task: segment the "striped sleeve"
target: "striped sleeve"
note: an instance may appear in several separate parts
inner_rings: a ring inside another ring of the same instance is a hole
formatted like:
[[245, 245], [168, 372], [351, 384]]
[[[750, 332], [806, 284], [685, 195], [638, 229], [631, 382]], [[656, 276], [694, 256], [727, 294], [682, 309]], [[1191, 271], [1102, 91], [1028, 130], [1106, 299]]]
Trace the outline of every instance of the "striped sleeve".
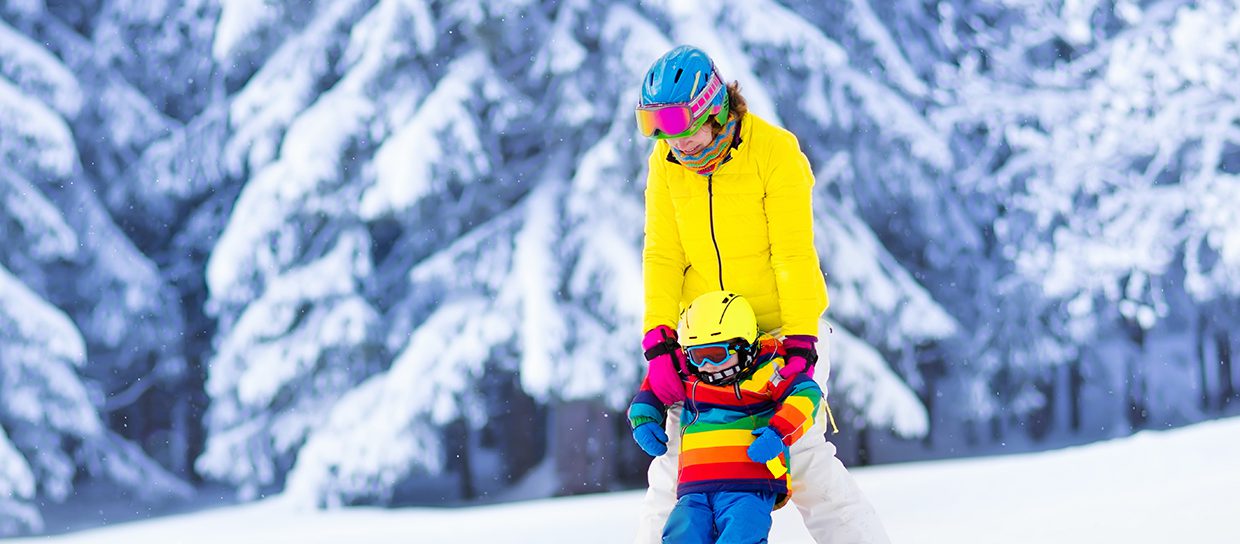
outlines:
[[780, 383], [775, 391], [779, 406], [769, 424], [782, 436], [785, 445], [790, 446], [798, 440], [812, 425], [822, 396], [821, 389], [815, 381], [804, 374], [799, 374], [793, 378]]
[[644, 378], [641, 387], [631, 403], [628, 412], [628, 416], [631, 428], [635, 428], [640, 425], [649, 422], [655, 422], [661, 426], [665, 423], [666, 411], [666, 406], [659, 400], [650, 387], [648, 378]]

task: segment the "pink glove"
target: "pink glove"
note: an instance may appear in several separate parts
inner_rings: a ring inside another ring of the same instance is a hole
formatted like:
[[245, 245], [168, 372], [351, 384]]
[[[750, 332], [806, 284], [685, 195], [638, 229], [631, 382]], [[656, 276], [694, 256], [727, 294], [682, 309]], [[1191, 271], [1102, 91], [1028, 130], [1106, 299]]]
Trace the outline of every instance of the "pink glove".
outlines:
[[676, 332], [668, 326], [660, 325], [646, 332], [642, 342], [645, 357], [649, 363], [647, 379], [654, 394], [667, 406], [685, 400], [684, 388], [681, 373], [685, 371], [685, 356], [677, 340]]
[[817, 337], [808, 335], [793, 335], [785, 338], [783, 342], [785, 354], [785, 366], [778, 371], [784, 379], [789, 379], [803, 372], [811, 378], [813, 377], [815, 365], [818, 359], [818, 353], [816, 349]]

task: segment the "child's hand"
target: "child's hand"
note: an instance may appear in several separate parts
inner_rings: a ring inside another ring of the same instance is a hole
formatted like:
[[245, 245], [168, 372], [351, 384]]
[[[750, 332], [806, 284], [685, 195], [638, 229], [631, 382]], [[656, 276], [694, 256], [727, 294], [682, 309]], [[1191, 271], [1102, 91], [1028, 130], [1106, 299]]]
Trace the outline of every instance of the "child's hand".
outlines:
[[648, 454], [655, 457], [659, 456], [667, 452], [667, 446], [668, 436], [662, 427], [656, 423], [652, 422], [646, 422], [634, 428], [633, 433], [634, 439], [641, 448]]
[[748, 447], [747, 452], [748, 457], [752, 460], [759, 463], [765, 463], [770, 460], [775, 458], [785, 450], [785, 446], [778, 432], [768, 426], [753, 431], [752, 434], [756, 435], [754, 442]]

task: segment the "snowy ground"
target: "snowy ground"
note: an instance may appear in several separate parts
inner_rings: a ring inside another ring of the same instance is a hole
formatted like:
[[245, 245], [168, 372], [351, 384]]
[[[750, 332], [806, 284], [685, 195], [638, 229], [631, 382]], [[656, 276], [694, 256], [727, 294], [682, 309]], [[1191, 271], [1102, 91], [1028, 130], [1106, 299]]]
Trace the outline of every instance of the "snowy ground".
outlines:
[[[1129, 438], [1052, 452], [994, 458], [917, 463], [857, 469], [854, 473], [888, 525], [893, 541], [898, 544], [1149, 543], [1240, 544], [1240, 417], [1164, 432], [1145, 432]], [[574, 543], [605, 544], [630, 542], [641, 496], [640, 491], [451, 510], [425, 509], [386, 510], [363, 508], [332, 512], [297, 512], [273, 501], [125, 524], [57, 537], [5, 541], [10, 544], [159, 543], [376, 543]], [[811, 543], [792, 507], [776, 512], [772, 543]]]

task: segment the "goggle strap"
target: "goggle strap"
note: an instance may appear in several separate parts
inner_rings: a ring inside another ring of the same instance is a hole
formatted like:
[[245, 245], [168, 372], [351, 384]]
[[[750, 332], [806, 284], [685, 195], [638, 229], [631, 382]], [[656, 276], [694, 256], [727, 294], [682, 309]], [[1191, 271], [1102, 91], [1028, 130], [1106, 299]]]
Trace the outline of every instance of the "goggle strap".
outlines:
[[710, 104], [723, 86], [722, 81], [716, 72], [712, 70], [711, 76], [702, 92], [695, 97], [690, 103], [690, 111], [691, 119], [695, 120], [705, 113], [706, 109]]

